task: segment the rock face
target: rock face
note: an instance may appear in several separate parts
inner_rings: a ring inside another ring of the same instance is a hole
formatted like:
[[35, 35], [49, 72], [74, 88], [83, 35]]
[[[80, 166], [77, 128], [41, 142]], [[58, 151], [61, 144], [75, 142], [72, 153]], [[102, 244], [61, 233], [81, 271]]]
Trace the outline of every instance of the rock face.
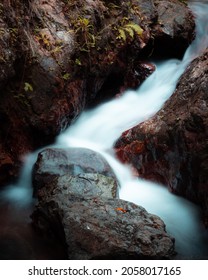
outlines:
[[[23, 1], [3, 1], [0, 7], [0, 27], [1, 31], [0, 46], [0, 121], [1, 125], [0, 134], [0, 147], [5, 157], [12, 159], [7, 176], [17, 176], [17, 172], [24, 154], [39, 147], [53, 142], [55, 136], [73, 121], [85, 107], [95, 99], [117, 94], [126, 87], [137, 87], [145, 77], [155, 69], [146, 65], [146, 60], [154, 50], [159, 54], [156, 46], [160, 44], [159, 53], [163, 54], [165, 50], [167, 55], [174, 55], [177, 48], [177, 56], [181, 56], [194, 36], [194, 22], [191, 13], [186, 6], [177, 0], [161, 1], [152, 0], [112, 1], [63, 1], [53, 0], [49, 3], [43, 0]], [[3, 160], [0, 164], [0, 169], [5, 169]], [[0, 184], [3, 184], [7, 179], [5, 175]]]
[[[33, 224], [47, 234], [51, 232], [61, 241], [67, 250], [68, 259], [119, 259], [134, 258], [138, 259], [147, 258], [153, 259], [170, 258], [174, 252], [174, 239], [167, 234], [165, 230], [165, 225], [159, 217], [147, 213], [146, 210], [132, 203], [116, 198], [115, 188], [116, 182], [111, 173], [106, 174], [106, 167], [100, 166], [101, 158], [93, 152], [85, 149], [76, 149], [74, 158], [73, 149], [67, 151], [55, 150], [44, 150], [39, 156], [34, 172], [34, 180], [37, 190], [36, 190], [38, 201], [36, 208], [32, 215]], [[86, 152], [94, 156], [94, 160], [83, 162], [83, 167], [80, 163], [82, 158], [77, 155], [82, 155]], [[93, 171], [97, 160], [98, 171], [94, 173], [89, 173], [89, 169]], [[58, 162], [55, 167], [48, 159], [49, 157], [54, 162]], [[65, 158], [63, 163], [63, 154], [68, 153]], [[92, 167], [88, 164], [92, 161]], [[70, 155], [72, 159], [70, 163]], [[69, 172], [65, 170], [68, 168]]]
[[181, 78], [175, 92], [169, 100], [167, 101], [162, 110], [151, 119], [124, 133], [117, 143], [116, 147], [118, 156], [124, 161], [132, 163], [137, 170], [140, 176], [166, 184], [172, 192], [186, 197], [198, 203], [202, 206], [206, 225], [208, 216], [208, 192], [207, 183], [208, 165], [207, 152], [208, 148], [207, 141], [208, 113], [207, 98], [208, 86], [207, 82], [208, 76], [208, 50], [202, 56], [194, 60]]

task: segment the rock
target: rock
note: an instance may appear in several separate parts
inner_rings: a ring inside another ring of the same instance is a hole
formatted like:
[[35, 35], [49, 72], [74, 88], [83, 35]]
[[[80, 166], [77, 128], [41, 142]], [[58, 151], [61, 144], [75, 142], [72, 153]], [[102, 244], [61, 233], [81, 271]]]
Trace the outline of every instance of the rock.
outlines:
[[175, 193], [183, 196], [201, 205], [203, 209], [205, 225], [207, 223], [208, 215], [208, 200], [207, 177], [208, 172], [207, 145], [208, 110], [207, 97], [208, 86], [207, 82], [208, 76], [208, 49], [203, 55], [192, 62], [181, 78], [175, 92], [166, 103], [162, 109], [154, 117], [126, 132], [123, 135], [118, 141], [116, 145], [117, 155], [125, 162], [130, 162], [137, 170], [140, 176], [162, 183], [168, 186], [171, 191]]
[[154, 31], [155, 40], [154, 44], [155, 50], [155, 54], [159, 54], [163, 53], [164, 56], [182, 57], [184, 53], [184, 49], [188, 47], [192, 40], [193, 36], [193, 32], [194, 26], [193, 17], [190, 12], [185, 5], [183, 5], [182, 1], [175, 0], [171, 1], [161, 0], [155, 0], [154, 3], [156, 7], [157, 13], [157, 20], [158, 24], [155, 26]]
[[1, 15], [0, 18], [0, 28], [1, 32], [0, 41], [0, 89], [4, 86], [8, 79], [14, 76], [14, 65], [13, 65], [16, 58], [16, 56], [14, 52], [12, 47], [10, 45], [11, 35], [11, 31], [9, 32], [7, 24], [1, 19]]
[[47, 185], [47, 192], [50, 193], [59, 192], [59, 189], [68, 195], [72, 194], [98, 196], [102, 194], [108, 197], [117, 197], [117, 191], [118, 183], [114, 174], [111, 168], [102, 156], [91, 150], [84, 148], [70, 148], [66, 149], [52, 148], [48, 148], [40, 152], [37, 160], [34, 166], [33, 175], [33, 185], [36, 193], [38, 193], [40, 200], [42, 196], [41, 190]]
[[103, 158], [95, 152], [88, 149], [80, 148], [61, 149], [50, 148], [42, 151], [39, 155], [34, 168], [33, 177], [34, 186], [36, 190], [37, 204], [32, 215], [33, 225], [47, 235], [58, 239], [58, 243], [62, 243], [67, 250], [68, 258], [73, 259], [124, 258], [170, 258], [174, 252], [174, 239], [167, 234], [165, 230], [165, 225], [159, 217], [149, 214], [143, 208], [117, 198], [117, 182], [115, 176], [110, 168]]
[[8, 177], [13, 178], [14, 176], [13, 172], [12, 174], [14, 163], [9, 154], [4, 151], [4, 148], [3, 150], [0, 144], [0, 175], [1, 173], [0, 180], [0, 186], [5, 184], [7, 182], [8, 178]]
[[125, 76], [124, 87], [123, 85], [124, 90], [131, 88], [133, 89], [137, 89], [141, 83], [143, 81], [152, 74], [155, 70], [155, 65], [152, 63], [147, 62], [135, 61], [134, 65], [136, 65], [130, 69], [129, 70], [126, 74]]
[[130, 259], [134, 258], [138, 259], [147, 258], [155, 259], [166, 258], [170, 258], [174, 252], [174, 240], [165, 231], [165, 225], [159, 217], [149, 214], [141, 207], [135, 205], [135, 204], [118, 199], [97, 198], [70, 195], [66, 196], [63, 192], [62, 194], [49, 196], [44, 201], [40, 202], [32, 216], [33, 223], [44, 231], [49, 232], [53, 230], [58, 238], [62, 240], [63, 244], [67, 244], [68, 258], [71, 259]]

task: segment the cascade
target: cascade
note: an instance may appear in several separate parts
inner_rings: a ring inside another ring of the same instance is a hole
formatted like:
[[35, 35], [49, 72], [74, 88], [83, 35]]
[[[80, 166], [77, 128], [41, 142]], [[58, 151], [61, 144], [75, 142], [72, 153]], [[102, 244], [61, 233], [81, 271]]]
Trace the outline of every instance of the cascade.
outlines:
[[[182, 61], [176, 59], [172, 59], [156, 63], [156, 70], [136, 91], [130, 90], [126, 91], [122, 96], [100, 105], [96, 108], [88, 111], [83, 112], [76, 122], [65, 131], [58, 136], [53, 147], [86, 147], [101, 153], [106, 159], [112, 167], [119, 181], [121, 187], [119, 193], [120, 198], [131, 201], [144, 207], [149, 212], [160, 216], [166, 224], [168, 232], [176, 238], [176, 250], [184, 257], [203, 257], [208, 255], [207, 250], [204, 245], [207, 241], [206, 233], [200, 223], [200, 212], [197, 206], [183, 198], [177, 197], [168, 192], [167, 188], [154, 183], [133, 177], [130, 168], [122, 164], [114, 157], [113, 146], [115, 142], [123, 132], [153, 116], [157, 111], [161, 109], [164, 103], [171, 95], [174, 91], [178, 80], [190, 62], [202, 53], [208, 45], [208, 23], [207, 19], [208, 9], [208, 4], [195, 1], [190, 1], [189, 5], [196, 17], [197, 35], [195, 40], [187, 50]], [[38, 150], [27, 157], [18, 184], [7, 187], [5, 191], [1, 194], [0, 198], [11, 200], [19, 207], [23, 207], [31, 202], [32, 193], [32, 189], [30, 180], [31, 176], [31, 167], [37, 158]]]
[[172, 195], [165, 187], [140, 179], [133, 178], [130, 169], [117, 161], [112, 155], [113, 153], [112, 148], [114, 143], [122, 133], [135, 125], [148, 119], [161, 109], [164, 103], [171, 95], [174, 91], [179, 78], [191, 61], [202, 53], [208, 45], [208, 24], [207, 19], [208, 7], [207, 3], [191, 2], [190, 6], [196, 16], [197, 35], [195, 40], [187, 50], [182, 61], [175, 59], [156, 63], [156, 70], [136, 91], [130, 90], [120, 97], [101, 105], [94, 109], [83, 113], [74, 125], [69, 128], [57, 138], [56, 144], [62, 147], [86, 147], [99, 152], [105, 157], [113, 168], [121, 187], [119, 194], [120, 198], [136, 203], [146, 208], [146, 210], [161, 217], [165, 222], [167, 226], [167, 230], [176, 238], [176, 250], [184, 256], [184, 251], [186, 256], [200, 256], [208, 254], [207, 248], [202, 244], [206, 244], [206, 232], [200, 224], [200, 213], [198, 208], [192, 203], [182, 198]]

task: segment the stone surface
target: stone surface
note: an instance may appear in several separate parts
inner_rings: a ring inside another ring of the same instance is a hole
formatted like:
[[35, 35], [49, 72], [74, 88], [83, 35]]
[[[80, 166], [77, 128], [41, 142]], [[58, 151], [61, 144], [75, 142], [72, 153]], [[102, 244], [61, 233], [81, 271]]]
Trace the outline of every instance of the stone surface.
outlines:
[[64, 192], [52, 195], [45, 195], [45, 199], [40, 202], [36, 208], [32, 216], [34, 225], [46, 232], [53, 230], [58, 239], [62, 240], [63, 244], [67, 244], [68, 258], [71, 259], [135, 259], [156, 259], [171, 258], [174, 253], [174, 239], [167, 234], [165, 230], [165, 225], [159, 217], [149, 214], [143, 208], [131, 203], [118, 199], [113, 199], [101, 197], [88, 197], [72, 195], [68, 196], [67, 197]]
[[[158, 24], [155, 29], [155, 52], [160, 55], [161, 51], [161, 46], [165, 46], [162, 50], [164, 56], [168, 56], [179, 57], [184, 55], [184, 49], [188, 47], [191, 42], [190, 38], [193, 38], [193, 31], [187, 27], [189, 26], [193, 26], [193, 19], [190, 15], [190, 13], [185, 5], [182, 5], [181, 1], [175, 0], [171, 1], [161, 0], [155, 0], [154, 4], [157, 10], [157, 18]], [[184, 38], [189, 38], [188, 40]]]

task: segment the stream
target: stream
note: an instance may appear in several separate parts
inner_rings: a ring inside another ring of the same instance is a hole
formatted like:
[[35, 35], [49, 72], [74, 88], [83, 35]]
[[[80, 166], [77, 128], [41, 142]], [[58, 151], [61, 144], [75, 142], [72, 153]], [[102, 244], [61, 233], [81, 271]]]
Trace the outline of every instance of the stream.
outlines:
[[[94, 109], [83, 112], [75, 123], [57, 137], [56, 141], [52, 147], [66, 148], [67, 147], [86, 147], [98, 152], [104, 156], [113, 169], [119, 181], [120, 187], [119, 196], [123, 199], [133, 202], [144, 207], [149, 212], [157, 215], [163, 219], [166, 225], [167, 230], [176, 240], [176, 250], [178, 253], [177, 258], [188, 259], [208, 259], [208, 234], [201, 223], [200, 209], [194, 204], [183, 198], [174, 195], [169, 192], [166, 187], [133, 176], [129, 166], [121, 164], [114, 155], [113, 147], [115, 142], [123, 132], [153, 116], [157, 112], [161, 109], [164, 103], [171, 95], [175, 90], [178, 80], [191, 61], [202, 53], [208, 45], [208, 2], [189, 1], [189, 5], [196, 17], [196, 39], [187, 50], [182, 60], [172, 59], [164, 61], [156, 62], [156, 70], [136, 91], [130, 90], [126, 91], [122, 96], [100, 105]], [[13, 239], [20, 247], [26, 242], [24, 258], [37, 258], [36, 254], [40, 254], [44, 258], [61, 258], [64, 256], [60, 253], [51, 257], [50, 250], [47, 254], [43, 253], [44, 249], [37, 251], [34, 255], [33, 246], [40, 243], [44, 246], [48, 246], [38, 237], [34, 237], [29, 224], [30, 220], [25, 213], [32, 208], [33, 203], [32, 198], [31, 173], [32, 167], [37, 157], [38, 151], [25, 157], [25, 163], [22, 170], [19, 181], [16, 185], [7, 186], [0, 196], [1, 205], [0, 208], [0, 224], [4, 225], [5, 232], [0, 231], [0, 258], [4, 258], [3, 253], [8, 251], [8, 246], [12, 246], [8, 258], [17, 258], [18, 253], [11, 250], [17, 245], [12, 245]], [[9, 216], [11, 212], [14, 212], [6, 222], [4, 217]], [[23, 241], [26, 235], [29, 234], [29, 240]], [[22, 221], [26, 224], [23, 228]], [[11, 236], [10, 240], [7, 236]]]

